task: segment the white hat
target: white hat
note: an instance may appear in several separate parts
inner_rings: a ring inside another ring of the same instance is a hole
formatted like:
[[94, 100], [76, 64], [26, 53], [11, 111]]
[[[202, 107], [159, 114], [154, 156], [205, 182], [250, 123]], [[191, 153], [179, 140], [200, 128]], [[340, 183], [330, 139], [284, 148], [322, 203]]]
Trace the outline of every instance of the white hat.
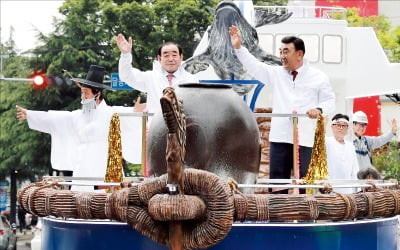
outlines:
[[358, 111], [354, 113], [352, 119], [353, 117], [353, 122], [357, 122], [364, 123], [368, 124], [368, 120], [367, 116], [364, 112], [360, 111]]

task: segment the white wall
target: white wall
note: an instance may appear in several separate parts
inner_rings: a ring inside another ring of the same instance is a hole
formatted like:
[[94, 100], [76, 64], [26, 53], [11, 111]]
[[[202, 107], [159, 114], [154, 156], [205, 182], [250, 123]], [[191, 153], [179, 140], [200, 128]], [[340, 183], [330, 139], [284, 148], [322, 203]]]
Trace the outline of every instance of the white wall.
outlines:
[[378, 4], [379, 14], [379, 15], [383, 15], [387, 16], [389, 21], [391, 22], [393, 26], [392, 27], [400, 26], [400, 1], [398, 0], [380, 0]]

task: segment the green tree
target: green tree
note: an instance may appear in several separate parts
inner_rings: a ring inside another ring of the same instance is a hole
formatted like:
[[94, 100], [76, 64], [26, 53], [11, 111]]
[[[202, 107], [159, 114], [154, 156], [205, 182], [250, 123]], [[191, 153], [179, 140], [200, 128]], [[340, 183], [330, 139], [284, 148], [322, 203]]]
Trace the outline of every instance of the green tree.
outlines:
[[387, 19], [387, 17], [382, 15], [378, 16], [360, 17], [358, 14], [358, 8], [347, 8], [347, 17], [346, 19], [350, 27], [373, 27], [374, 30], [378, 38], [388, 57], [391, 62], [400, 62], [400, 25], [393, 30], [391, 23]]
[[[88, 69], [91, 64], [96, 64], [105, 67], [109, 73], [118, 71], [118, 63], [119, 53], [113, 39], [118, 33], [134, 37], [133, 64], [141, 70], [151, 69], [158, 45], [167, 40], [174, 40], [180, 43], [184, 49], [186, 56], [190, 56], [201, 37], [212, 20], [212, 15], [206, 10], [206, 6], [215, 7], [219, 0], [149, 0], [145, 1], [105, 0], [68, 0], [59, 8], [62, 18], [53, 20], [54, 32], [48, 35], [38, 32], [39, 46], [30, 51], [30, 58], [19, 56], [12, 39], [1, 45], [2, 55], [6, 54], [10, 57], [3, 61], [4, 68], [3, 73], [6, 77], [20, 77], [25, 78], [34, 71], [45, 72], [50, 75], [63, 77], [62, 70], [66, 69], [75, 77], [85, 78]], [[80, 91], [76, 86], [50, 87], [39, 90], [33, 89], [29, 83], [1, 81], [0, 86], [1, 95], [0, 112], [1, 123], [0, 175], [5, 176], [9, 174], [10, 169], [15, 168], [22, 174], [22, 169], [30, 169], [32, 173], [26, 176], [43, 175], [49, 171], [50, 165], [50, 137], [42, 133], [30, 130], [25, 122], [18, 122], [15, 117], [15, 105], [18, 104], [32, 110], [73, 110], [80, 107]], [[112, 92], [106, 91], [105, 96], [108, 103], [112, 105], [131, 105], [138, 95], [139, 91], [122, 91]]]
[[[207, 6], [214, 8], [219, 0], [205, 0], [201, 1], [191, 0], [158, 0], [154, 1], [120, 1], [120, 5], [107, 4], [104, 9], [105, 23], [110, 25], [108, 34], [110, 39], [119, 33], [121, 33], [127, 37], [131, 36], [133, 40], [133, 65], [142, 70], [146, 70], [151, 69], [152, 63], [156, 56], [158, 45], [166, 41], [174, 41], [179, 43], [182, 47], [186, 57], [190, 56], [193, 52], [201, 37], [212, 20], [212, 15], [206, 9]], [[119, 50], [113, 45], [115, 58], [119, 57]], [[117, 60], [114, 61], [116, 67]]]
[[[11, 204], [10, 218], [11, 222], [15, 222], [17, 183], [27, 179], [34, 180], [36, 175], [42, 175], [48, 165], [48, 157], [39, 157], [42, 151], [40, 147], [46, 147], [46, 145], [38, 144], [38, 133], [29, 132], [25, 133], [27, 128], [26, 124], [18, 123], [15, 117], [15, 104], [26, 102], [28, 96], [31, 89], [30, 85], [25, 82], [6, 81], [0, 80], [0, 180], [5, 180], [7, 176], [10, 180], [10, 206]], [[13, 38], [13, 31], [11, 27], [10, 37], [4, 44], [0, 44], [1, 52], [2, 67], [0, 73], [7, 78], [11, 78], [16, 77], [21, 78], [25, 78], [29, 71], [27, 58], [18, 55]]]
[[[210, 13], [206, 11], [206, 6], [212, 6], [216, 4], [216, 0], [197, 1], [193, 0], [177, 1], [173, 0], [139, 1], [83, 0], [71, 0], [65, 2], [60, 8], [60, 12], [64, 17], [54, 22], [55, 32], [48, 36], [38, 34], [43, 45], [33, 50], [35, 56], [31, 62], [31, 67], [58, 76], [63, 69], [67, 69], [76, 77], [84, 77], [90, 65], [95, 64], [103, 66], [110, 72], [118, 72], [118, 65], [119, 51], [114, 42], [114, 38], [119, 32], [134, 39], [133, 59], [133, 65], [142, 70], [151, 70], [152, 63], [155, 58], [158, 45], [167, 40], [174, 40], [180, 43], [187, 55], [191, 55], [193, 50], [206, 29], [212, 18]], [[106, 99], [112, 100], [111, 105], [131, 105], [139, 93], [135, 90], [127, 93], [106, 93]], [[77, 107], [77, 102], [68, 104], [64, 102], [60, 105], [69, 110]], [[63, 91], [50, 94], [58, 94], [58, 102], [64, 97]], [[79, 94], [75, 87], [75, 97]]]
[[[48, 157], [40, 157], [41, 162], [34, 163], [35, 155], [40, 155], [39, 149], [46, 147], [46, 141], [41, 145], [37, 144], [38, 134], [30, 131], [26, 132], [28, 127], [23, 123], [18, 123], [15, 117], [15, 105], [19, 103], [23, 105], [28, 103], [28, 98], [32, 92], [32, 88], [27, 82], [3, 81], [0, 82], [0, 175], [3, 179], [13, 170], [18, 171], [18, 177], [22, 178], [33, 178], [37, 174], [43, 174], [44, 166], [48, 165]], [[13, 30], [11, 27], [10, 38], [3, 44], [1, 44], [2, 68], [2, 74], [7, 78], [26, 78], [29, 74], [29, 59], [18, 55], [13, 38]]]
[[400, 158], [400, 142], [398, 141], [392, 141], [388, 143], [390, 144], [385, 145], [383, 149], [381, 149], [377, 152], [374, 154], [373, 161], [374, 165], [379, 169], [379, 171], [383, 173], [385, 179], [395, 179], [400, 182], [400, 170], [399, 166]]

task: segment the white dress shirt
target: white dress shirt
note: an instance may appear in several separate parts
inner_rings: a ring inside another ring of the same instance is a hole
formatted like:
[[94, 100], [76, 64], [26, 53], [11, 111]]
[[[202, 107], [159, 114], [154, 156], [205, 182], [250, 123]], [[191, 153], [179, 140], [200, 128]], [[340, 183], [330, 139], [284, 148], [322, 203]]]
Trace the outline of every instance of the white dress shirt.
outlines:
[[[169, 86], [167, 75], [170, 74], [163, 69], [158, 61], [154, 61], [153, 66], [153, 70], [144, 72], [131, 66], [132, 62], [132, 57], [131, 53], [122, 53], [119, 62], [119, 76], [121, 80], [130, 86], [140, 91], [147, 93], [147, 112], [154, 113], [161, 112], [160, 99], [162, 97], [162, 93], [165, 88]], [[175, 73], [174, 71], [174, 78], [172, 79], [173, 87], [177, 86], [184, 83], [198, 83], [199, 81], [196, 76], [188, 73], [181, 65]]]
[[[328, 168], [328, 180], [357, 180], [357, 174], [359, 170], [358, 162], [356, 157], [354, 145], [349, 141], [344, 140], [344, 144], [339, 143], [333, 136], [326, 137], [325, 143], [326, 145], [327, 158]], [[350, 188], [336, 188], [335, 191], [343, 193], [352, 193], [354, 190]]]
[[[316, 108], [321, 108], [324, 114], [330, 114], [334, 111], [335, 105], [335, 97], [331, 85], [327, 76], [322, 72], [310, 66], [306, 60], [303, 61], [303, 66], [296, 70], [298, 74], [294, 82], [291, 73], [281, 66], [272, 66], [261, 62], [248, 52], [246, 48], [242, 46], [240, 49], [236, 49], [236, 54], [247, 72], [255, 78], [267, 85], [270, 84], [273, 86], [273, 113], [293, 113], [294, 110], [299, 114], [305, 114], [309, 109]], [[288, 118], [273, 117], [271, 123], [270, 142], [293, 143], [293, 131], [292, 120]], [[307, 117], [300, 117], [298, 123], [299, 145], [309, 147], [313, 147], [316, 123], [316, 119], [310, 119]]]

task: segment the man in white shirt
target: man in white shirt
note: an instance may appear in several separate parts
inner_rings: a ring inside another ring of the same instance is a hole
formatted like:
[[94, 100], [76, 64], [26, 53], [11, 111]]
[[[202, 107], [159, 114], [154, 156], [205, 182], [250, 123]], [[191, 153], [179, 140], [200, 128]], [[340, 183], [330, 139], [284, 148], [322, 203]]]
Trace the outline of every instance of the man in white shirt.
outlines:
[[[327, 157], [328, 171], [328, 180], [356, 180], [359, 168], [354, 146], [351, 141], [346, 141], [345, 138], [348, 132], [349, 128], [349, 116], [341, 114], [336, 114], [332, 119], [331, 125], [333, 136], [327, 137], [325, 142], [326, 146]], [[338, 188], [334, 190], [342, 193], [351, 193], [353, 190], [350, 188]]]
[[116, 38], [117, 45], [121, 52], [121, 56], [119, 60], [119, 76], [121, 80], [137, 90], [147, 93], [147, 111], [153, 113], [161, 112], [160, 100], [163, 95], [163, 90], [168, 87], [175, 87], [183, 83], [196, 83], [200, 81], [193, 75], [187, 72], [181, 65], [183, 58], [182, 48], [177, 44], [172, 42], [168, 42], [161, 45], [158, 50], [157, 59], [153, 64], [153, 70], [144, 72], [132, 67], [132, 56], [131, 52], [132, 48], [132, 38], [129, 36], [128, 40], [120, 33]]
[[[273, 66], [265, 64], [259, 61], [242, 46], [242, 40], [240, 32], [236, 26], [231, 26], [229, 30], [232, 45], [238, 58], [248, 73], [265, 84], [271, 84], [273, 87], [273, 113], [290, 113], [307, 114], [309, 118], [300, 116], [298, 124], [298, 134], [300, 166], [300, 177], [304, 177], [307, 173], [314, 141], [316, 122], [315, 118], [323, 112], [326, 114], [332, 113], [335, 107], [335, 97], [328, 78], [324, 73], [310, 66], [307, 61], [303, 59], [305, 51], [304, 41], [299, 38], [293, 36], [283, 38], [280, 50], [280, 58], [283, 66]], [[293, 163], [293, 127], [292, 122], [289, 118], [273, 117], [271, 124], [271, 129], [269, 137], [271, 142], [270, 155], [270, 179], [290, 179]]]

